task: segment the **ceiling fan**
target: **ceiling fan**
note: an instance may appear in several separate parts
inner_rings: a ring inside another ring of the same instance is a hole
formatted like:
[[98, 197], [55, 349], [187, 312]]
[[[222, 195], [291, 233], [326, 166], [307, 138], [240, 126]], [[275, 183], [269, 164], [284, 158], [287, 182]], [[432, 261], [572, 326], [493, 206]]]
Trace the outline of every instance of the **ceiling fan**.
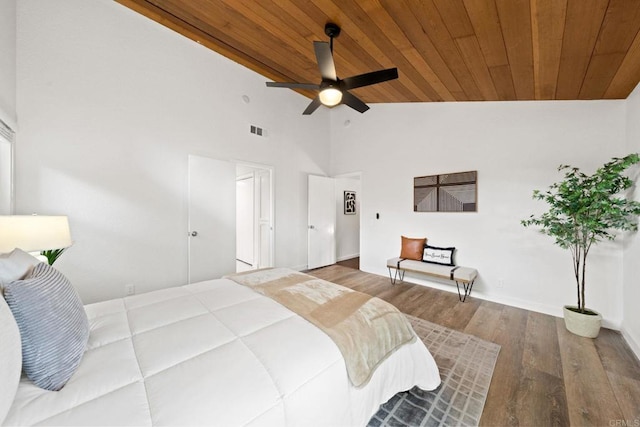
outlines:
[[319, 90], [318, 94], [304, 111], [302, 115], [308, 115], [314, 112], [321, 104], [329, 107], [333, 107], [342, 103], [362, 113], [370, 108], [355, 95], [351, 94], [348, 90], [375, 84], [398, 78], [397, 68], [386, 69], [358, 75], [342, 79], [337, 78], [333, 56], [333, 39], [340, 34], [340, 27], [333, 23], [326, 23], [325, 28], [325, 34], [330, 37], [330, 42], [314, 41], [314, 49], [322, 79], [320, 84], [288, 82], [266, 82], [267, 87], [275, 87], [295, 89], [302, 89]]

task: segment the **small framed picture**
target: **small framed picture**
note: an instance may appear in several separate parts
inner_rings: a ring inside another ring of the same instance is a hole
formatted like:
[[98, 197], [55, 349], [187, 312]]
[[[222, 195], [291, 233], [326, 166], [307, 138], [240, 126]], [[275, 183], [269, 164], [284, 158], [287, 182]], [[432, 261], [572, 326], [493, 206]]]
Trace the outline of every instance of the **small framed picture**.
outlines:
[[354, 191], [344, 191], [344, 214], [347, 215], [355, 215], [356, 213], [356, 192]]

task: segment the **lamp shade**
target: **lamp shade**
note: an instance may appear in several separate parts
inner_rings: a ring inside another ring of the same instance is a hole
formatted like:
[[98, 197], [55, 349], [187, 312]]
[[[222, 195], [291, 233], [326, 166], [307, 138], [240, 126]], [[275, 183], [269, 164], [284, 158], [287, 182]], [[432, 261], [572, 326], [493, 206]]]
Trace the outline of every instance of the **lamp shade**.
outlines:
[[72, 245], [68, 220], [67, 216], [14, 215], [0, 215], [0, 253], [6, 253], [11, 251], [17, 247], [27, 252], [66, 248]]

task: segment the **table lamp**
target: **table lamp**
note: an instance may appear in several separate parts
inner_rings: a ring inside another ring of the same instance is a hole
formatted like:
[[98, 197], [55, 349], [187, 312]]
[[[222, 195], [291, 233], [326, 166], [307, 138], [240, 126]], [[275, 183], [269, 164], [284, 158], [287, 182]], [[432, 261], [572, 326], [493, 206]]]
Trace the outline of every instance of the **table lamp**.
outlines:
[[17, 248], [27, 252], [37, 252], [46, 257], [49, 264], [53, 264], [66, 248], [72, 245], [68, 220], [67, 216], [23, 215], [0, 215], [0, 253], [7, 253]]

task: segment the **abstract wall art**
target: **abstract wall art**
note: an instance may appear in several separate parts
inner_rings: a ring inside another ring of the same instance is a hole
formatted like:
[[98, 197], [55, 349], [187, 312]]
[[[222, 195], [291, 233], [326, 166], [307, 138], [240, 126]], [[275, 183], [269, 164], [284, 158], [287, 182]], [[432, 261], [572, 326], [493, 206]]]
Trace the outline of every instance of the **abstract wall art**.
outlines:
[[415, 177], [414, 180], [414, 212], [477, 212], [477, 171], [464, 172]]
[[347, 215], [355, 215], [356, 213], [356, 192], [354, 191], [344, 191], [344, 214]]

